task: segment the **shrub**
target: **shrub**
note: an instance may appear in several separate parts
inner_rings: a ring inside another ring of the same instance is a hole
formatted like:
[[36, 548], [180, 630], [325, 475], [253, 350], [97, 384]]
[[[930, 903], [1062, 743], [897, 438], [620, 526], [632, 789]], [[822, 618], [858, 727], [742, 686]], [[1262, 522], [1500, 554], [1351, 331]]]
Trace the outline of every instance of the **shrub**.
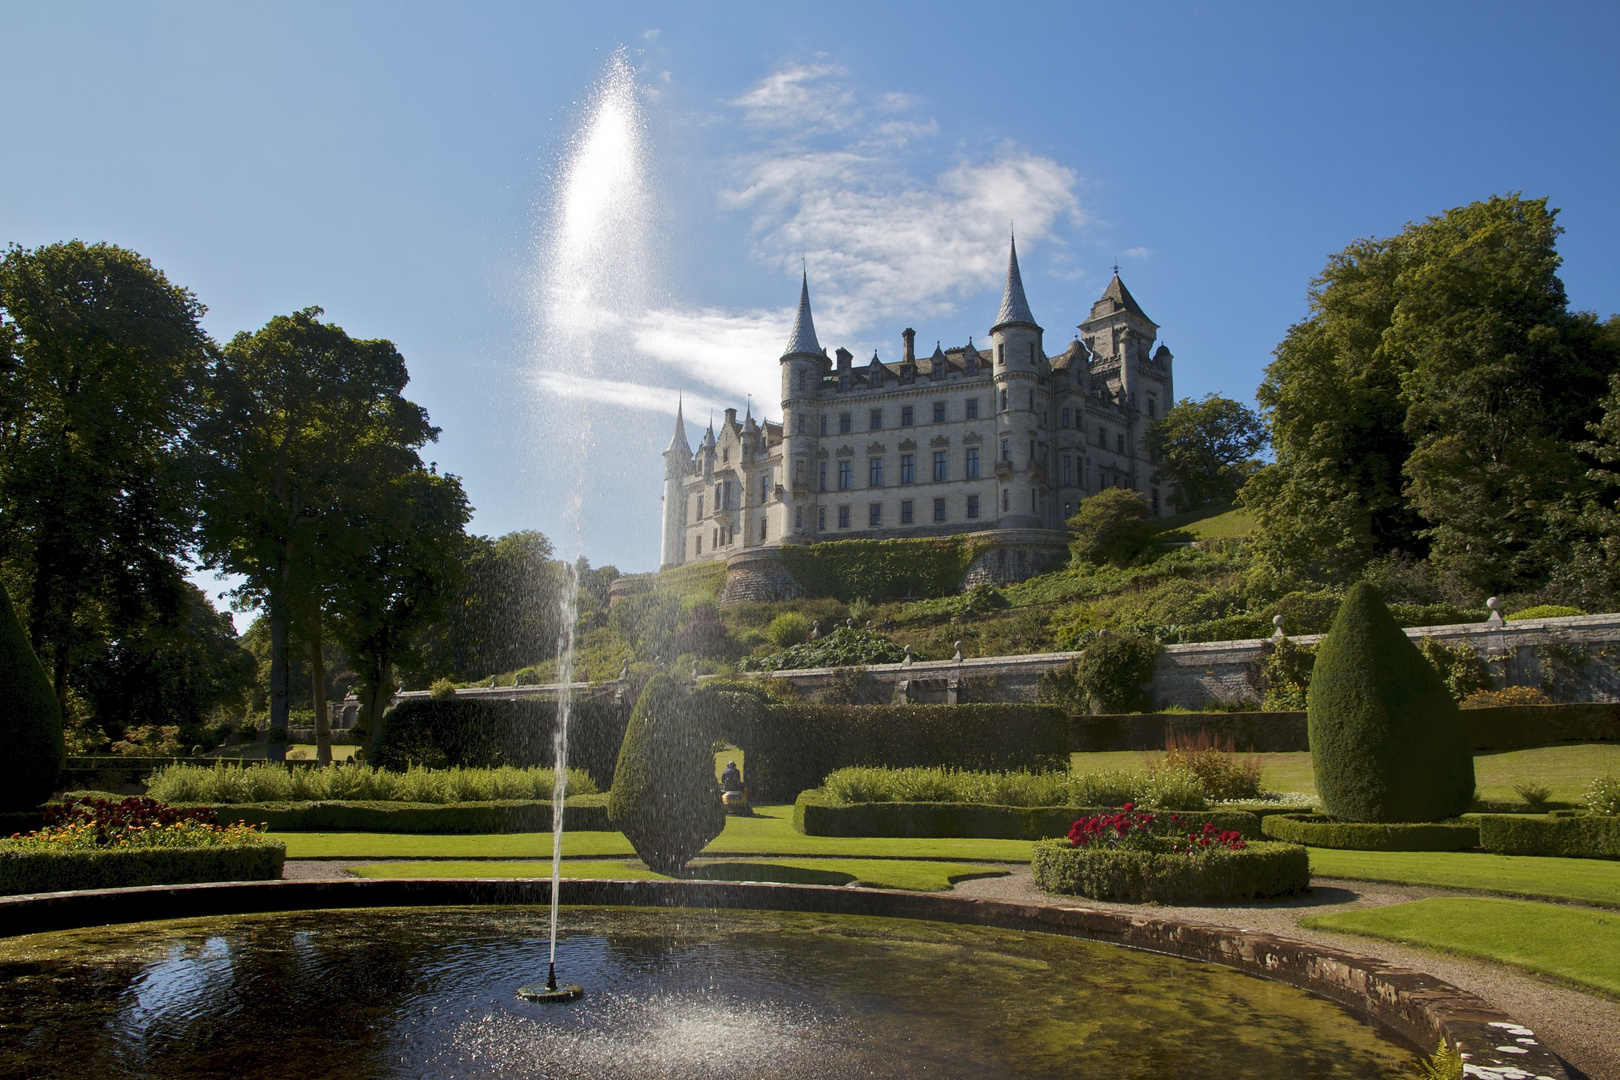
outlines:
[[1260, 673], [1263, 689], [1262, 709], [1266, 711], [1302, 711], [1306, 710], [1308, 691], [1317, 653], [1316, 646], [1302, 645], [1285, 638], [1277, 641], [1269, 641], [1263, 646]]
[[1537, 810], [1544, 808], [1551, 795], [1551, 789], [1545, 785], [1533, 783], [1521, 783], [1514, 786], [1515, 793], [1531, 808]]
[[766, 631], [766, 637], [780, 649], [787, 649], [804, 642], [809, 632], [809, 624], [805, 617], [797, 612], [789, 611], [776, 616], [769, 625]]
[[1561, 814], [1553, 816], [1524, 814], [1483, 814], [1478, 817], [1479, 846], [1490, 852], [1504, 855], [1620, 859], [1620, 817], [1600, 814]]
[[1593, 781], [1584, 795], [1584, 799], [1592, 813], [1611, 816], [1620, 815], [1620, 780], [1610, 775]]
[[797, 582], [812, 596], [828, 596], [846, 603], [859, 598], [879, 602], [907, 597], [942, 597], [956, 592], [973, 562], [984, 549], [984, 544], [961, 537], [933, 539], [845, 540], [782, 547], [781, 560]]
[[1537, 687], [1510, 686], [1499, 690], [1482, 689], [1465, 696], [1460, 703], [1462, 709], [1475, 709], [1535, 705], [1551, 705], [1551, 699]]
[[609, 819], [624, 833], [643, 862], [654, 871], [674, 875], [722, 831], [726, 820], [713, 771], [713, 746], [717, 733], [681, 685], [667, 675], [657, 675], [646, 685], [634, 709], [621, 748], [608, 804]]
[[1202, 783], [1196, 774], [1186, 769], [1160, 766], [1149, 770], [1141, 801], [1146, 805], [1167, 810], [1201, 810], [1207, 807], [1208, 803]]
[[447, 679], [439, 679], [433, 681], [430, 686], [430, 698], [435, 701], [444, 701], [454, 699], [457, 689], [454, 683]]
[[809, 641], [764, 658], [743, 661], [745, 669], [766, 671], [857, 666], [899, 662], [905, 658], [904, 648], [881, 634], [842, 627], [813, 641]]
[[1479, 845], [1479, 827], [1471, 822], [1456, 822], [1393, 824], [1338, 821], [1319, 814], [1272, 814], [1262, 820], [1262, 829], [1267, 837], [1315, 847], [1375, 851], [1462, 851]]
[[[556, 700], [533, 698], [506, 700], [462, 697], [449, 700], [410, 699], [389, 710], [381, 720], [368, 760], [384, 769], [404, 771], [414, 764], [429, 767], [553, 766], [553, 734], [557, 709]], [[588, 773], [602, 789], [610, 782], [630, 708], [610, 691], [575, 695], [568, 730], [568, 763]]]
[[1122, 488], [1108, 488], [1080, 501], [1078, 511], [1066, 522], [1070, 537], [1070, 551], [1074, 558], [1092, 563], [1124, 566], [1153, 544], [1154, 523], [1147, 502], [1139, 493]]
[[1116, 633], [1099, 636], [1065, 670], [1043, 678], [1041, 692], [1046, 699], [1078, 712], [1099, 713], [1121, 713], [1143, 711], [1151, 706], [1149, 689], [1160, 647], [1156, 641], [1136, 634]]
[[[551, 831], [553, 803], [549, 800], [497, 800], [433, 804], [391, 801], [305, 801], [222, 804], [204, 808], [214, 813], [218, 822], [245, 821], [278, 833], [291, 831], [412, 833], [427, 834], [530, 833]], [[565, 825], [570, 832], [611, 830], [606, 813], [606, 795], [571, 796], [566, 802]]]
[[0, 748], [0, 810], [19, 810], [37, 806], [50, 796], [66, 761], [62, 714], [52, 686], [26, 638], [5, 589], [0, 586], [0, 702]]
[[0, 894], [41, 893], [83, 889], [95, 889], [221, 881], [279, 880], [286, 855], [284, 843], [261, 838], [246, 842], [199, 848], [182, 847], [18, 850], [5, 846], [11, 841], [0, 841]]
[[[221, 763], [209, 766], [180, 763], [161, 768], [147, 779], [148, 795], [172, 803], [244, 803], [322, 801], [390, 801], [439, 804], [505, 800], [550, 800], [556, 775], [551, 767], [451, 768], [432, 770], [415, 765], [398, 772], [361, 765], [290, 769], [271, 763], [237, 765]], [[589, 795], [599, 790], [591, 776], [580, 769], [569, 768], [567, 790], [570, 794]]]
[[1551, 604], [1543, 604], [1530, 607], [1506, 616], [1505, 621], [1515, 621], [1580, 616], [1588, 614], [1584, 610], [1575, 607]]
[[1325, 641], [1320, 645], [1308, 697], [1308, 729], [1317, 790], [1326, 813], [1344, 821], [1373, 822], [1435, 821], [1467, 810], [1475, 787], [1471, 740], [1457, 707], [1437, 673], [1390, 616], [1375, 588], [1363, 582], [1351, 588]]
[[1260, 764], [1252, 755], [1245, 760], [1239, 760], [1234, 750], [1234, 743], [1230, 736], [1222, 743], [1206, 730], [1184, 736], [1172, 730], [1166, 734], [1166, 753], [1163, 763], [1164, 768], [1189, 772], [1196, 778], [1203, 795], [1212, 800], [1258, 799], [1261, 795]]
[[755, 801], [790, 800], [803, 790], [819, 787], [827, 775], [845, 766], [954, 766], [971, 770], [1044, 772], [1068, 767], [1069, 723], [1061, 709], [1025, 704], [939, 705], [750, 705], [738, 708], [720, 733], [746, 752], [751, 792]]
[[1037, 842], [1032, 859], [1032, 872], [1037, 886], [1047, 892], [1078, 895], [1101, 900], [1178, 904], [1219, 903], [1300, 893], [1309, 888], [1310, 879], [1308, 853], [1298, 845], [1270, 842], [1249, 843], [1241, 850], [1215, 849], [1191, 856], [1150, 851], [1075, 847], [1065, 838]]
[[1482, 657], [1472, 646], [1465, 644], [1453, 646], [1432, 637], [1424, 637], [1417, 642], [1419, 650], [1436, 670], [1453, 699], [1459, 702], [1490, 687], [1489, 671]]

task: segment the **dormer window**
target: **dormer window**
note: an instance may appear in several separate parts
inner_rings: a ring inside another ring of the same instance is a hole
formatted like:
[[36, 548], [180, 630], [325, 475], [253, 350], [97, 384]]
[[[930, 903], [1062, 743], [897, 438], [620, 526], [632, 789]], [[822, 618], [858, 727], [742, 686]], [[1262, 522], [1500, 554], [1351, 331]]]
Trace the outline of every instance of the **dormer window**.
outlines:
[[965, 362], [965, 375], [976, 375], [978, 371], [977, 356], [969, 354]]
[[722, 462], [726, 464], [729, 460], [729, 448], [724, 448], [726, 449], [722, 449]]

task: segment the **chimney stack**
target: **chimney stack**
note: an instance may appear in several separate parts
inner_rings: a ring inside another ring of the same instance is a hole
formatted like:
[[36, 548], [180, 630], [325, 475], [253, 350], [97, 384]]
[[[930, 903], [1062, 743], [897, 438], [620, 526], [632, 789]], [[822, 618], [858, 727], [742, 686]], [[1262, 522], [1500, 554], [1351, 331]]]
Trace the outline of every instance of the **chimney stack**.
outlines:
[[727, 426], [735, 427], [736, 423], [736, 408], [727, 408], [725, 411], [725, 422]]
[[915, 329], [908, 328], [904, 330], [902, 335], [904, 343], [903, 358], [903, 363], [910, 364], [915, 363]]

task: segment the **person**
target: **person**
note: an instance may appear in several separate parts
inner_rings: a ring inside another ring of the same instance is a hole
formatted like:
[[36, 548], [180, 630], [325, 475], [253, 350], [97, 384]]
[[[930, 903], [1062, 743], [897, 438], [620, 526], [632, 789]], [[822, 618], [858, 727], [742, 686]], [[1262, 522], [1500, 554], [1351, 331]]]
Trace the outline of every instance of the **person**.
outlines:
[[736, 762], [732, 760], [727, 762], [726, 766], [721, 775], [721, 784], [724, 791], [730, 792], [743, 790], [742, 777]]

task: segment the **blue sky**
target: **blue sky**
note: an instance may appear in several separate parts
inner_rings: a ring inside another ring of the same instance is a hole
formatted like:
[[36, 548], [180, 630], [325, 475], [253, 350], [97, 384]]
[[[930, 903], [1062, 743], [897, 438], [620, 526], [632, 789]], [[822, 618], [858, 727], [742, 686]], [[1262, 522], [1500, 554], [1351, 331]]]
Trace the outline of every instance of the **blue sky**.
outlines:
[[[1016, 223], [1028, 295], [1052, 353], [1064, 347], [1115, 263], [1176, 354], [1177, 395], [1251, 397], [1274, 345], [1304, 312], [1307, 281], [1346, 243], [1496, 192], [1548, 195], [1562, 209], [1564, 276], [1573, 304], [1606, 317], [1620, 307], [1620, 221], [1614, 211], [1620, 130], [1620, 4], [681, 4], [55, 4], [0, 3], [0, 240], [31, 246], [80, 236], [137, 249], [209, 305], [206, 327], [220, 340], [295, 308], [317, 304], [352, 334], [395, 340], [414, 375], [409, 392], [444, 430], [427, 456], [464, 479], [484, 534], [536, 527], [596, 563], [651, 570], [657, 557], [661, 460], [680, 393], [696, 438], [710, 408], [744, 402], [775, 418], [777, 369], [805, 259], [823, 344], [894, 356], [909, 325], [924, 349], [984, 338], [999, 298], [1008, 222]], [[587, 360], [547, 315], [546, 286], [555, 287], [558, 188], [616, 50], [621, 48], [635, 85], [636, 202], [623, 244], [635, 266], [594, 266], [626, 290], [603, 309]]]

